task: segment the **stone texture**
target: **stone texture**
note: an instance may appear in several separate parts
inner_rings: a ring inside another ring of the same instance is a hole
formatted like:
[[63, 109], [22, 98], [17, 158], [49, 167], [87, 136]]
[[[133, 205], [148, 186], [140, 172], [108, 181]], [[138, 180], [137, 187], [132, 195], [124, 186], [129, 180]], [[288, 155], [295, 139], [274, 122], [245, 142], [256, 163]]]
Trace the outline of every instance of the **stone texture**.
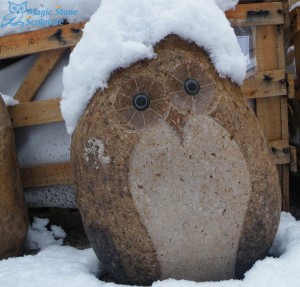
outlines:
[[28, 225], [27, 210], [24, 202], [23, 193], [20, 180], [14, 136], [14, 135], [10, 119], [5, 104], [0, 96], [0, 237], [1, 241], [0, 250], [0, 260], [10, 257], [20, 255], [22, 251], [25, 238], [26, 238]]
[[[108, 89], [96, 93], [80, 121], [72, 137], [71, 157], [77, 183], [77, 199], [86, 232], [99, 259], [103, 262], [107, 272], [116, 282], [126, 284], [149, 285], [155, 280], [169, 278], [186, 279], [199, 281], [227, 279], [242, 276], [256, 260], [266, 255], [278, 227], [281, 203], [278, 175], [265, 139], [255, 116], [238, 88], [227, 79], [221, 79], [217, 74], [207, 55], [202, 49], [171, 34], [155, 47], [157, 59], [137, 62], [127, 69], [120, 69], [111, 76]], [[145, 111], [136, 111], [132, 104], [132, 99], [138, 93], [147, 93], [150, 99], [150, 107]], [[198, 96], [188, 96], [182, 86], [187, 78], [197, 79], [201, 87]]]

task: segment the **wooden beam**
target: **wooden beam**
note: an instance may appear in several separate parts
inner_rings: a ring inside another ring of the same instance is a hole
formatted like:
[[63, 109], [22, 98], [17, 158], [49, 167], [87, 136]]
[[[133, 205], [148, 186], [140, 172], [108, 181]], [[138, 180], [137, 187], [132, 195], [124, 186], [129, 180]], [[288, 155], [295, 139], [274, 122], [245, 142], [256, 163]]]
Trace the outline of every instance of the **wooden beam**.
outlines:
[[40, 101], [36, 101], [24, 103], [19, 104], [8, 108], [13, 126], [14, 128], [28, 126], [36, 125], [54, 122], [59, 122], [63, 121], [63, 119], [60, 110], [60, 98], [51, 99]]
[[290, 165], [290, 169], [293, 173], [297, 173], [298, 172], [297, 159], [297, 148], [295, 146], [291, 146], [290, 144], [290, 154], [291, 160]]
[[226, 16], [233, 26], [247, 26], [270, 25], [280, 25], [284, 24], [284, 15], [283, 6], [281, 2], [275, 2], [273, 3], [259, 3], [241, 4], [237, 5], [235, 9], [226, 12]]
[[288, 94], [288, 98], [290, 99], [294, 99], [296, 97], [295, 84], [295, 76], [292, 74], [287, 74], [287, 80]]
[[290, 31], [291, 35], [293, 35], [297, 32], [300, 31], [300, 7], [296, 7], [298, 8], [292, 10], [290, 13]]
[[33, 66], [22, 83], [16, 94], [14, 98], [20, 102], [27, 102], [31, 101], [46, 78], [49, 75], [63, 55], [66, 49], [64, 48], [49, 51], [41, 52], [39, 56], [35, 62]]
[[287, 94], [287, 87], [285, 77], [285, 72], [282, 68], [282, 70], [278, 70], [261, 72], [256, 73], [255, 75], [247, 79], [244, 83], [242, 87], [243, 94], [249, 99], [256, 98], [271, 97], [285, 95]]
[[70, 163], [61, 163], [59, 164], [55, 164], [47, 165], [32, 167], [21, 168], [20, 171], [22, 184], [23, 188], [29, 188], [42, 187], [58, 185], [70, 184], [74, 184], [72, 169]]
[[82, 30], [85, 24], [86, 23], [78, 23], [74, 24], [70, 24], [42, 29], [19, 34], [13, 34], [8, 36], [0, 37], [0, 60], [9, 58], [36, 53], [44, 51], [75, 46], [82, 37]]

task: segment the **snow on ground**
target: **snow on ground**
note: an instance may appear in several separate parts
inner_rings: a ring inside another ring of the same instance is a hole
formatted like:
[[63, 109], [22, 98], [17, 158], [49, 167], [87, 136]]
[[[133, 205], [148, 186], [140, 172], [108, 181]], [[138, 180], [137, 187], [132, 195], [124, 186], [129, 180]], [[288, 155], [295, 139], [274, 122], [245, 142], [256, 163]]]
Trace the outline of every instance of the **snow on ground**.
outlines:
[[[50, 246], [45, 246], [37, 255], [14, 258], [0, 261], [0, 287], [7, 287], [80, 287], [84, 286], [93, 287], [119, 287], [124, 286], [111, 283], [106, 283], [97, 279], [97, 275], [101, 273], [101, 265], [92, 249], [80, 250], [71, 247], [55, 245], [53, 241]], [[190, 281], [170, 279], [153, 283], [153, 287], [300, 287], [300, 222], [295, 220], [290, 214], [282, 212], [281, 220], [278, 232], [270, 252], [275, 257], [268, 257], [263, 260], [257, 261], [251, 270], [246, 273], [244, 280], [231, 280], [219, 282], [210, 282], [198, 283]], [[36, 226], [43, 229], [45, 221], [37, 219]], [[53, 234], [47, 233], [50, 238], [53, 238]], [[40, 234], [36, 237], [40, 238]]]
[[63, 241], [66, 236], [66, 234], [64, 230], [60, 227], [55, 225], [51, 225], [50, 230], [46, 227], [49, 223], [49, 219], [45, 218], [41, 218], [35, 217], [33, 223], [29, 226], [28, 231], [27, 238], [25, 244], [25, 248], [34, 250], [41, 249], [42, 249], [50, 245], [62, 245]]
[[155, 58], [153, 46], [166, 36], [172, 33], [176, 34], [189, 41], [193, 41], [208, 52], [212, 61], [221, 77], [229, 77], [235, 82], [241, 84], [246, 74], [246, 58], [242, 53], [236, 37], [225, 15], [219, 7], [225, 9], [233, 6], [238, 1], [218, 0], [218, 7], [214, 0], [201, 1], [197, 0], [172, 0], [149, 0], [145, 1], [135, 0], [103, 0], [100, 7], [85, 26], [83, 36], [71, 55], [69, 64], [64, 70], [63, 79], [64, 89], [61, 104], [61, 111], [66, 123], [68, 133], [72, 134], [79, 119], [93, 95], [98, 88], [105, 89], [108, 81], [113, 71], [120, 67], [127, 67], [139, 60]]

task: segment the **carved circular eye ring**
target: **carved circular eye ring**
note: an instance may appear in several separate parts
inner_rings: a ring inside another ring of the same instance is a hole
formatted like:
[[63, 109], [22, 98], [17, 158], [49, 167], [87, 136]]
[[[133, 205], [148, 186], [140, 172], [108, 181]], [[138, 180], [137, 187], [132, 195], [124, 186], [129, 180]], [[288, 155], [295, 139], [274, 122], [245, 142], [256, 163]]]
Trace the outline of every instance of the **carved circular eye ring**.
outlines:
[[206, 114], [212, 111], [217, 105], [219, 96], [216, 92], [216, 88], [214, 82], [210, 76], [200, 64], [190, 63], [184, 63], [179, 65], [172, 70], [168, 76], [165, 83], [167, 95], [169, 97], [174, 108], [181, 112], [185, 113]]
[[113, 106], [114, 110], [114, 118], [117, 123], [124, 127], [133, 131], [136, 131], [148, 128], [165, 119], [169, 111], [169, 97], [166, 96], [163, 84], [151, 77], [140, 76], [133, 79], [126, 81], [120, 88], [116, 96], [115, 101]]

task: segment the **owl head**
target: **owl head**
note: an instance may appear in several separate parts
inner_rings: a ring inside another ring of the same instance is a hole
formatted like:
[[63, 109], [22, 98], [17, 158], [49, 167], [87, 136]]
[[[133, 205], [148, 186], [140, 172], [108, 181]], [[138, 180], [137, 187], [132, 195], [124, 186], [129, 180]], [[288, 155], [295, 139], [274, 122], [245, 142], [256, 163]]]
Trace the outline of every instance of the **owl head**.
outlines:
[[14, 2], [9, 2], [9, 10], [11, 13], [15, 13], [19, 14], [20, 13], [25, 13], [27, 10], [27, 2], [24, 2], [20, 4], [12, 3]]
[[[176, 36], [172, 35], [163, 41], [156, 47], [159, 54], [157, 61], [142, 61], [136, 64], [129, 70], [121, 70], [116, 73], [122, 73], [121, 85], [117, 87], [113, 87], [114, 92], [110, 93], [112, 103], [111, 118], [115, 125], [128, 132], [139, 133], [152, 128], [162, 122], [167, 121], [177, 129], [179, 121], [190, 116], [211, 113], [217, 105], [220, 94], [220, 88], [215, 80], [218, 77], [213, 69], [209, 69], [210, 65], [209, 60], [205, 61], [193, 57], [190, 53], [190, 46]], [[174, 41], [187, 49], [173, 51], [161, 47]], [[207, 58], [206, 52], [203, 52], [203, 58]]]

